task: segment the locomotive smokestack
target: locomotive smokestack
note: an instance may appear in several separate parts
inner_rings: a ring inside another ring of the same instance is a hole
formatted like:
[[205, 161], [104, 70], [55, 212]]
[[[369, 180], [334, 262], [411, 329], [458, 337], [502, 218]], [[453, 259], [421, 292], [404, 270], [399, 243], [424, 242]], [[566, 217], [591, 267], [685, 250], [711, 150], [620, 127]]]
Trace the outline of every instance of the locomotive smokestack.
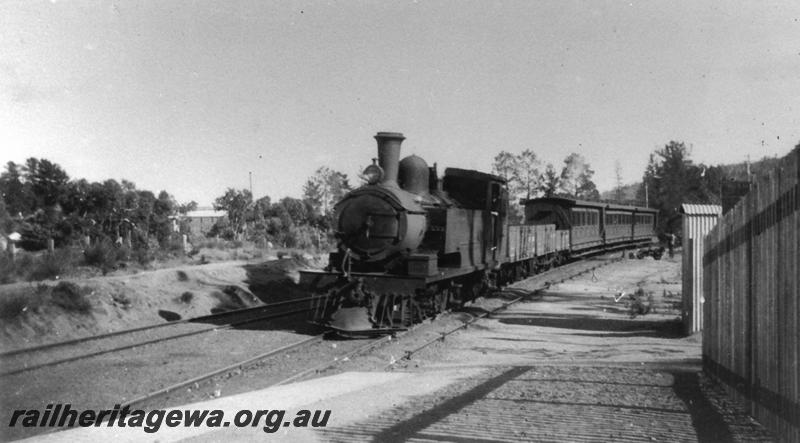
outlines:
[[384, 171], [384, 175], [382, 183], [397, 186], [398, 173], [401, 143], [405, 138], [402, 133], [386, 132], [380, 132], [375, 136], [378, 146], [378, 158], [379, 164]]

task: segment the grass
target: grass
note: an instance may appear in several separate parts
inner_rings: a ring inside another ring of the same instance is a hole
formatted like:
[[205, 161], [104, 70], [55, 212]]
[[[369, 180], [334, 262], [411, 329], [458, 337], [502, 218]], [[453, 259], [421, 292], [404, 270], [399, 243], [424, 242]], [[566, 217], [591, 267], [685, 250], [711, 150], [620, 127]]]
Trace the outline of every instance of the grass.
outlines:
[[57, 249], [54, 254], [42, 253], [37, 254], [20, 251], [13, 260], [7, 255], [0, 255], [0, 284], [7, 284], [22, 281], [38, 281], [58, 278], [68, 274], [73, 270], [79, 260], [77, 252], [71, 249]]
[[38, 281], [43, 280], [54, 279], [67, 274], [73, 269], [77, 260], [74, 251], [67, 249], [60, 249], [51, 254], [46, 254], [39, 257], [38, 263], [34, 265], [28, 278], [28, 280]]
[[16, 291], [5, 294], [0, 298], [0, 320], [10, 321], [21, 317], [31, 312], [39, 312], [44, 306], [56, 306], [65, 311], [85, 314], [91, 312], [92, 306], [88, 296], [91, 292], [90, 288], [82, 287], [70, 282], [61, 282], [53, 287], [43, 284], [37, 285], [32, 291], [28, 288], [21, 288]]
[[0, 284], [6, 284], [13, 283], [20, 280], [27, 280], [27, 276], [28, 270], [32, 269], [34, 264], [35, 258], [32, 254], [22, 252], [17, 254], [16, 258], [13, 260], [7, 254], [0, 255]]
[[[86, 267], [99, 269], [105, 275], [112, 271], [122, 269], [154, 269], [160, 266], [175, 266], [176, 258], [201, 264], [233, 260], [257, 260], [265, 258], [269, 254], [276, 254], [281, 258], [295, 258], [314, 251], [294, 248], [285, 248], [269, 251], [249, 241], [228, 241], [212, 239], [205, 239], [195, 242], [192, 256], [196, 255], [194, 259], [186, 258], [182, 252], [178, 254], [169, 249], [145, 248], [130, 249], [126, 247], [116, 245], [108, 239], [103, 239], [82, 250], [72, 247], [59, 248], [52, 254], [19, 250], [13, 260], [8, 254], [0, 253], [0, 285], [26, 281], [41, 281], [86, 274]], [[182, 281], [183, 276], [179, 274], [178, 279]]]

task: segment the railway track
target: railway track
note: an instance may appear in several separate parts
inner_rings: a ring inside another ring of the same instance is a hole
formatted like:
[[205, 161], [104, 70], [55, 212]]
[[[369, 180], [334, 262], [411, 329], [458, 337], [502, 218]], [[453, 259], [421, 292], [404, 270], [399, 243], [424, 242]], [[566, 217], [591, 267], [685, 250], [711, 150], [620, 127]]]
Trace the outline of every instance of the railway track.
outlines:
[[130, 406], [142, 404], [170, 393], [178, 389], [211, 379], [216, 376], [246, 367], [246, 366], [271, 357], [274, 357], [303, 346], [322, 341], [326, 333], [323, 333], [286, 345], [234, 363], [221, 368], [215, 369], [173, 384], [163, 388], [155, 390], [125, 402], [122, 406]]
[[[270, 358], [274, 358], [303, 346], [313, 345], [321, 342], [328, 333], [311, 337], [246, 359], [227, 366], [191, 378], [128, 401], [125, 405], [130, 406], [142, 404], [148, 402], [184, 387], [203, 382], [238, 369], [243, 369], [260, 361]], [[394, 334], [371, 339], [365, 343], [336, 355], [310, 367], [292, 374], [287, 377], [282, 377], [262, 387], [276, 386], [293, 382], [324, 371], [354, 356], [368, 351], [392, 340], [412, 332], [423, 324], [431, 323], [427, 322], [415, 325], [407, 330]], [[593, 259], [583, 260], [531, 277], [541, 280], [537, 289], [545, 289], [552, 284], [560, 283], [588, 272], [592, 272], [601, 267], [619, 260], [620, 259]], [[414, 349], [407, 351], [403, 359], [410, 360], [412, 356], [432, 344], [443, 340], [448, 336], [462, 329], [466, 328], [480, 319], [487, 317], [529, 297], [530, 296], [518, 296], [499, 307], [475, 317], [461, 325], [446, 332], [434, 339], [426, 342]], [[387, 368], [397, 363], [390, 363]]]
[[[234, 328], [267, 320], [285, 317], [310, 311], [309, 304], [315, 297], [297, 299], [279, 302], [256, 307], [237, 310], [123, 330], [109, 333], [3, 352], [0, 357], [3, 361], [3, 368], [0, 377], [18, 374], [43, 368], [167, 341], [221, 330]], [[585, 272], [594, 271], [598, 266], [580, 266], [580, 264], [591, 263], [592, 259], [579, 261], [569, 265], [569, 269], [558, 268], [530, 278], [540, 278], [545, 275], [549, 276], [542, 284], [542, 288], [546, 288], [549, 284], [561, 282]], [[82, 345], [81, 353], [75, 354], [74, 347]], [[307, 304], [298, 310], [285, 308], [305, 304]], [[518, 302], [522, 297], [512, 301], [508, 305]], [[578, 265], [578, 270], [573, 270], [574, 265]]]
[[[325, 333], [251, 357], [223, 368], [216, 369], [192, 378], [158, 390], [129, 401], [126, 405], [131, 406], [148, 402], [181, 388], [212, 379], [218, 376], [238, 369], [242, 369], [257, 362], [270, 358], [274, 358], [300, 347], [320, 343], [329, 333]], [[394, 334], [370, 339], [365, 343], [343, 352], [310, 367], [292, 374], [287, 377], [282, 377], [262, 387], [276, 386], [293, 382], [324, 371], [354, 356], [368, 351], [390, 341], [411, 333], [417, 328], [432, 321], [431, 320]], [[601, 267], [620, 259], [587, 259], [531, 277], [540, 280], [539, 289], [545, 289], [552, 284], [560, 283], [588, 272], [592, 272]], [[487, 317], [529, 297], [525, 296], [517, 296], [512, 300], [493, 310], [480, 315], [432, 340], [426, 342], [414, 349], [406, 352], [403, 359], [410, 360], [414, 354], [436, 342], [443, 341], [445, 337], [467, 327], [481, 318]], [[397, 363], [392, 363], [388, 367], [392, 366]]]
[[[259, 325], [241, 332], [232, 329], [235, 324], [253, 323], [270, 318], [292, 315], [293, 311], [304, 312], [311, 306], [310, 297], [287, 302], [166, 324], [92, 337], [23, 350], [7, 352], [3, 355], [4, 372], [2, 381], [13, 388], [9, 393], [10, 404], [21, 404], [43, 398], [72, 403], [76, 407], [95, 409], [117, 404], [146, 408], [160, 408], [205, 400], [223, 393], [227, 395], [289, 383], [313, 377], [352, 358], [392, 342], [397, 338], [413, 336], [420, 330], [430, 329], [431, 320], [394, 335], [365, 340], [325, 340], [327, 334], [318, 334], [311, 328], [295, 332], [285, 326], [263, 328]], [[595, 269], [611, 261], [594, 259], [577, 262], [530, 277], [538, 280], [541, 289]], [[40, 370], [33, 375], [33, 367], [10, 373], [9, 360], [31, 354], [48, 355], [49, 360], [38, 363]], [[457, 328], [407, 352], [401, 359], [409, 359], [426, 347], [475, 322], [477, 317]], [[112, 352], [167, 340], [166, 351], [159, 346], [143, 347], [141, 351], [131, 354]], [[76, 351], [76, 344], [80, 344], [81, 355], [74, 356], [75, 363], [59, 365], [67, 359], [54, 357]], [[515, 296], [498, 309], [488, 312], [484, 317], [525, 299], [525, 296]], [[112, 337], [133, 341], [124, 346], [108, 344], [102, 341]], [[412, 340], [417, 346], [430, 332]], [[139, 335], [158, 332], [157, 337]], [[220, 334], [199, 334], [219, 330]], [[172, 328], [197, 328], [193, 331]], [[107, 353], [93, 360], [89, 357]], [[99, 347], [86, 350], [87, 345]]]
[[[278, 302], [265, 305], [169, 322], [134, 328], [103, 334], [4, 352], [0, 356], [3, 361], [3, 370], [0, 377], [8, 376], [66, 363], [167, 341], [246, 325], [308, 312], [313, 296], [299, 299]], [[75, 348], [80, 345], [82, 351], [75, 355]], [[291, 308], [303, 304], [302, 308]]]

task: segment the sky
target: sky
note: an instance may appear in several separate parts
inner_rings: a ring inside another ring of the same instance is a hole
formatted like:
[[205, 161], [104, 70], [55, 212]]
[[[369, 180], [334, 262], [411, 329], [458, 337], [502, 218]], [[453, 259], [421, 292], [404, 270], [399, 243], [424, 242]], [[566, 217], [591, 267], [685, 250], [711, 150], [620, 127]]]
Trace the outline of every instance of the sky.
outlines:
[[543, 162], [559, 166], [574, 151], [588, 159], [600, 191], [614, 188], [618, 162], [624, 184], [640, 180], [651, 153], [672, 140], [685, 142], [695, 163], [720, 164], [785, 154], [800, 141], [800, 1], [782, 1], [388, 1], [181, 1], [177, 0], [71, 1], [0, 0], [0, 161], [22, 163], [28, 157], [46, 158], [61, 165], [72, 178], [128, 180], [150, 191], [168, 190], [180, 202], [194, 201], [208, 206], [228, 188], [247, 189], [251, 174], [254, 197], [301, 197], [304, 182], [322, 165], [346, 173], [356, 185], [356, 176], [376, 155], [375, 132], [404, 132], [403, 156], [414, 153], [437, 165], [490, 171], [493, 157], [500, 151], [533, 150]]

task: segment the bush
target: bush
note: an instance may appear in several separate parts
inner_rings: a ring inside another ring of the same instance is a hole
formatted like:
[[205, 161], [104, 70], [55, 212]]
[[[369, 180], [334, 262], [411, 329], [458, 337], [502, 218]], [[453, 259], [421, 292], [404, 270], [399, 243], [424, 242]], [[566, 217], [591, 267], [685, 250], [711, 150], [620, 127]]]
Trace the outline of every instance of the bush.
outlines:
[[6, 284], [15, 282], [19, 280], [26, 280], [28, 271], [33, 268], [35, 260], [31, 254], [20, 251], [17, 255], [15, 260], [12, 260], [10, 256], [4, 254], [0, 254], [0, 284]]
[[99, 267], [104, 275], [110, 270], [116, 267], [119, 251], [108, 239], [103, 239], [88, 247], [84, 251], [84, 261], [86, 265]]
[[133, 251], [133, 257], [140, 265], [145, 267], [155, 259], [154, 255], [146, 248], [138, 248]]
[[70, 282], [61, 282], [51, 291], [51, 297], [54, 304], [68, 311], [87, 313], [91, 310], [91, 304], [86, 295], [88, 289], [80, 287], [74, 283]]
[[233, 240], [235, 237], [235, 233], [226, 218], [218, 220], [212, 227], [207, 234], [207, 237], [216, 237], [218, 236], [226, 240]]
[[79, 253], [69, 248], [55, 250], [54, 254], [30, 253], [23, 251], [18, 252], [16, 257], [13, 261], [10, 256], [0, 253], [0, 284], [6, 284], [18, 281], [37, 281], [56, 278], [69, 272], [80, 262]]
[[39, 257], [34, 264], [27, 279], [36, 281], [50, 279], [54, 279], [67, 273], [73, 268], [77, 259], [71, 250], [67, 249], [60, 249], [51, 254], [45, 254]]
[[165, 242], [162, 243], [161, 247], [165, 250], [171, 252], [183, 253], [184, 251], [182, 235], [178, 234], [171, 234]]
[[41, 303], [35, 297], [31, 297], [24, 294], [15, 293], [17, 294], [9, 294], [0, 298], [0, 318], [7, 321], [19, 317], [21, 314], [29, 309], [33, 303]]
[[194, 244], [194, 248], [199, 251], [199, 250], [204, 248], [209, 249], [215, 249], [224, 250], [226, 247], [226, 241], [218, 240], [213, 238], [209, 238], [204, 240], [195, 242]]

